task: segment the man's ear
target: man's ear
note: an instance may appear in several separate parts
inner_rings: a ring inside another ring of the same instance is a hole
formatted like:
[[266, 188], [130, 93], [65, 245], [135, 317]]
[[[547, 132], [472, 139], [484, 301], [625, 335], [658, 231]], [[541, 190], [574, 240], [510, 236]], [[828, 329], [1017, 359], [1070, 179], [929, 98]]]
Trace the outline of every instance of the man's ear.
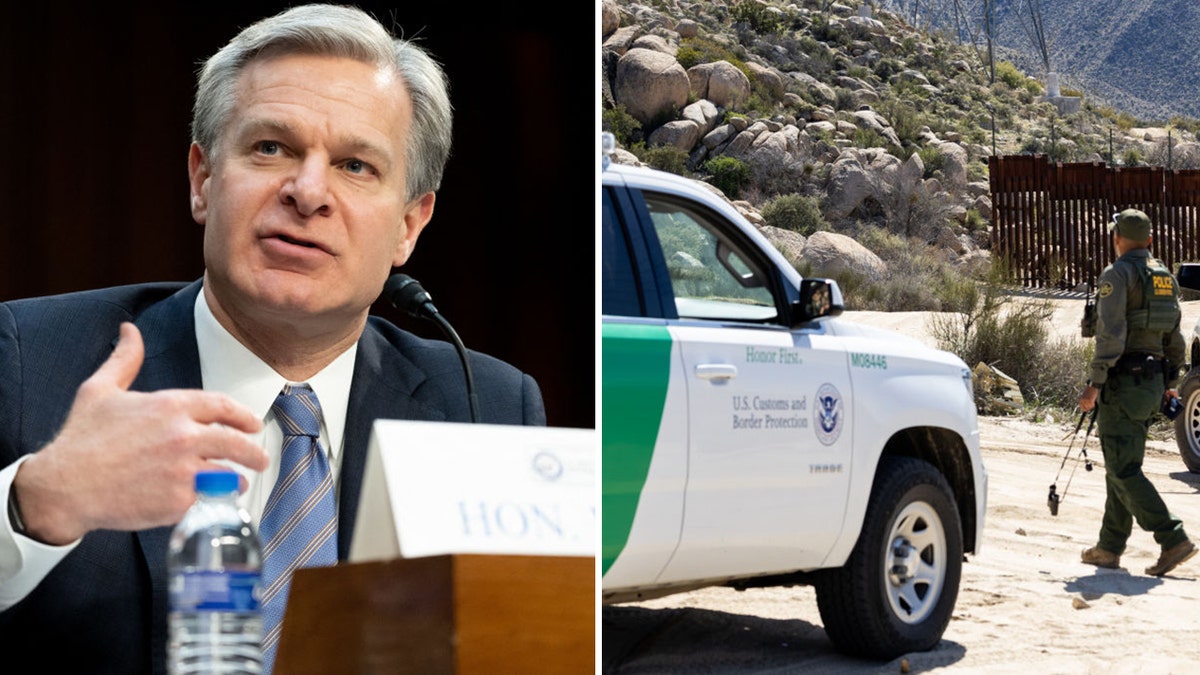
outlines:
[[393, 267], [400, 267], [408, 260], [412, 253], [420, 234], [432, 216], [435, 200], [435, 192], [428, 192], [411, 201], [406, 205], [403, 217], [403, 229], [395, 251], [392, 263]]
[[193, 218], [196, 222], [202, 225], [206, 223], [207, 215], [207, 200], [208, 180], [211, 175], [210, 159], [204, 149], [198, 144], [194, 142], [190, 145], [188, 160], [188, 167], [190, 190], [190, 205]]

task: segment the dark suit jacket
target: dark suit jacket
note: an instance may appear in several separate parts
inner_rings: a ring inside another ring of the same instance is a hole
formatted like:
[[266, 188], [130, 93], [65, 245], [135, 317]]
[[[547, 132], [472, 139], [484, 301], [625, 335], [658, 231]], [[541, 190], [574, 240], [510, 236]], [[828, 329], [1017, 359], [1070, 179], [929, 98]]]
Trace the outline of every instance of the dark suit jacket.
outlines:
[[[129, 286], [0, 304], [0, 467], [49, 443], [64, 421], [80, 384], [111, 354], [120, 321], [134, 321], [143, 335], [147, 358], [132, 388], [145, 391], [202, 386], [192, 311], [201, 282]], [[37, 672], [165, 673], [167, 592], [166, 557], [169, 526], [137, 532], [97, 531], [90, 533], [26, 599], [0, 614], [0, 651], [6, 667], [21, 663], [36, 664]], [[346, 424], [340, 480], [339, 559], [347, 558], [353, 530], [372, 421], [378, 418], [470, 422], [464, 373], [452, 344], [419, 338], [371, 316], [359, 342]], [[499, 360], [473, 352], [471, 359], [481, 419], [485, 423], [546, 424], [541, 395], [533, 379]]]

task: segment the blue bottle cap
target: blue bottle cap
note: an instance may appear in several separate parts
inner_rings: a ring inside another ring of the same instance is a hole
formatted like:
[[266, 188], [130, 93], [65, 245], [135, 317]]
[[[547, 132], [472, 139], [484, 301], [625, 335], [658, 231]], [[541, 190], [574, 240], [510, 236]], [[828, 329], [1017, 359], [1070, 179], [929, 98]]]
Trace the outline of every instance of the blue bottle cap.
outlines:
[[238, 491], [239, 485], [238, 473], [231, 470], [198, 471], [195, 478], [195, 488], [197, 493], [213, 495], [218, 494], [225, 494]]

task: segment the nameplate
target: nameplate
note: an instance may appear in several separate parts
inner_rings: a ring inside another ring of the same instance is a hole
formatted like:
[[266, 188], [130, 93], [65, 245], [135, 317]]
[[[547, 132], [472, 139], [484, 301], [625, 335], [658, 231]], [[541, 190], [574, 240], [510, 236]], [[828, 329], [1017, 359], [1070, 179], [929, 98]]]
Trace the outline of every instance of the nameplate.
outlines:
[[352, 562], [453, 554], [595, 556], [595, 431], [589, 429], [379, 420], [373, 426], [350, 556]]

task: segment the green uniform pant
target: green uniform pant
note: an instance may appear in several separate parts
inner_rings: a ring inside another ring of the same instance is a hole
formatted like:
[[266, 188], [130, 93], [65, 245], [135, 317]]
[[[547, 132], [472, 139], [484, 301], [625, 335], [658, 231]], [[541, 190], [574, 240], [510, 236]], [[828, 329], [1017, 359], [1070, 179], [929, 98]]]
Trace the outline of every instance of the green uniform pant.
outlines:
[[1107, 498], [1098, 544], [1101, 549], [1117, 554], [1124, 552], [1134, 518], [1142, 529], [1153, 532], [1155, 540], [1165, 549], [1183, 542], [1186, 538], [1181, 520], [1169, 512], [1158, 492], [1142, 470], [1146, 437], [1151, 418], [1160, 407], [1165, 389], [1160, 375], [1134, 375], [1112, 372], [1099, 397], [1097, 425], [1106, 467]]

